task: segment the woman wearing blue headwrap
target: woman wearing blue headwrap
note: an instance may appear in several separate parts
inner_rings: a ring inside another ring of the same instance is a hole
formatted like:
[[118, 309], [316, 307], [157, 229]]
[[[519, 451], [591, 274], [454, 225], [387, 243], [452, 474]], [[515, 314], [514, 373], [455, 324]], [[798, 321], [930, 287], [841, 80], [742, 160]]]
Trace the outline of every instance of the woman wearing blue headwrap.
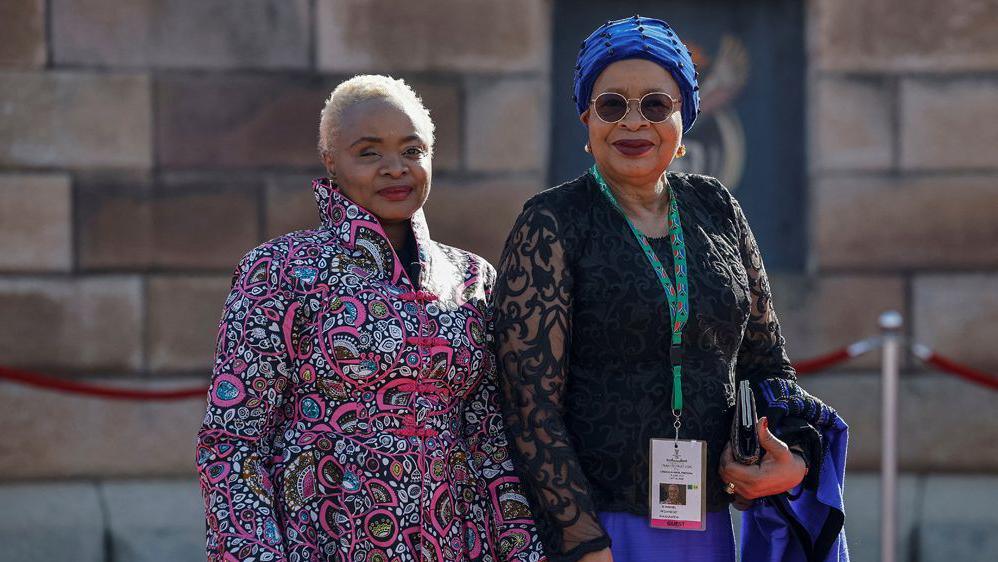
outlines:
[[[686, 152], [681, 140], [697, 118], [699, 100], [697, 75], [690, 53], [665, 21], [637, 17], [605, 23], [583, 42], [576, 67], [575, 98], [595, 165], [581, 177], [530, 198], [514, 227], [503, 252], [494, 295], [498, 359], [505, 390], [507, 426], [516, 444], [513, 451], [531, 498], [548, 556], [553, 560], [607, 561], [735, 560], [734, 541], [728, 506], [733, 500], [743, 508], [756, 498], [815, 490], [831, 467], [822, 465], [828, 445], [821, 433], [841, 422], [832, 410], [800, 388], [786, 354], [759, 249], [739, 204], [714, 177], [668, 172], [669, 163]], [[764, 453], [761, 463], [745, 465], [735, 462], [729, 445], [735, 388], [748, 380], [762, 415], [757, 434]], [[824, 560], [829, 549], [844, 551], [840, 517], [828, 532], [796, 544], [765, 550], [768, 560]], [[667, 456], [651, 450], [653, 443], [668, 442]], [[662, 481], [661, 473], [676, 469], [677, 476]]]

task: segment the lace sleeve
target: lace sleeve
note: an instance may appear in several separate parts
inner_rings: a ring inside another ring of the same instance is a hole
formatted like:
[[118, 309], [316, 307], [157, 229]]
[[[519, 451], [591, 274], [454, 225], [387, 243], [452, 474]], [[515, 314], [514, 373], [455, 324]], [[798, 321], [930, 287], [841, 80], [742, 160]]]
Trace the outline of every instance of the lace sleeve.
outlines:
[[749, 289], [750, 313], [738, 355], [736, 372], [739, 379], [748, 379], [755, 390], [760, 412], [768, 417], [775, 434], [790, 445], [797, 445], [803, 448], [810, 468], [804, 484], [809, 487], [816, 487], [822, 456], [822, 446], [819, 430], [832, 424], [834, 411], [798, 385], [795, 371], [785, 351], [785, 343], [772, 301], [772, 294], [758, 245], [739, 204], [732, 199], [743, 265], [747, 273]]
[[514, 446], [512, 450], [532, 501], [549, 559], [555, 560], [576, 560], [585, 554], [608, 547], [611, 541], [599, 523], [589, 491], [589, 484], [581, 468], [565, 427], [562, 412], [563, 397], [568, 369], [568, 356], [572, 314], [572, 282], [556, 216], [534, 204], [526, 208], [519, 218], [507, 242], [501, 261], [494, 294], [495, 329], [499, 372], [504, 394], [504, 410], [507, 428]]
[[737, 370], [739, 377], [754, 380], [762, 378], [775, 377], [796, 381], [796, 373], [785, 351], [785, 341], [781, 333], [780, 325], [772, 301], [772, 296], [767, 274], [762, 261], [760, 250], [739, 204], [732, 199], [736, 222], [739, 232], [739, 243], [742, 262], [747, 274], [749, 290], [750, 313], [737, 359]]

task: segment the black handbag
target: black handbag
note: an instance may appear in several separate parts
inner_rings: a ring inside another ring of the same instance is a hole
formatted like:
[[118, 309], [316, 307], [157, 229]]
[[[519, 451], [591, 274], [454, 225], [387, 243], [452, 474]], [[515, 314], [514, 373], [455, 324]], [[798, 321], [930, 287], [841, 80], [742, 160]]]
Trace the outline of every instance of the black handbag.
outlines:
[[734, 459], [741, 464], [748, 465], [758, 464], [761, 456], [761, 449], [757, 430], [758, 418], [754, 394], [749, 381], [743, 379], [739, 384], [736, 399], [735, 410], [731, 430], [731, 448]]

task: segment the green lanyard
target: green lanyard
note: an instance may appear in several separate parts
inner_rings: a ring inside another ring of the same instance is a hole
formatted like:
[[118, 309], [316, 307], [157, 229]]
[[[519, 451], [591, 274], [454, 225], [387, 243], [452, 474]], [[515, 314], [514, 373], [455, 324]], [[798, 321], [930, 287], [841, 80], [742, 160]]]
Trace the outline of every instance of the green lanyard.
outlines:
[[590, 170], [599, 185], [602, 192], [624, 218], [653, 268], [658, 279], [665, 291], [669, 305], [672, 334], [670, 352], [670, 359], [673, 375], [673, 412], [678, 418], [683, 406], [681, 378], [683, 353], [682, 340], [683, 331], [689, 317], [688, 275], [686, 261], [686, 251], [676, 198], [671, 186], [668, 187], [670, 200], [669, 225], [669, 235], [673, 253], [675, 284], [671, 281], [658, 257], [651, 247], [646, 237], [632, 223], [616, 199], [596, 166], [594, 164]]

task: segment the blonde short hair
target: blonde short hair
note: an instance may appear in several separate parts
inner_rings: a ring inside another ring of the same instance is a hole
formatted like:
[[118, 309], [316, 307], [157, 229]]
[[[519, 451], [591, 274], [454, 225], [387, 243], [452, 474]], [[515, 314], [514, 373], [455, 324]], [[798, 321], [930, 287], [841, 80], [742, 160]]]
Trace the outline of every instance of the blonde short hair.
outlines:
[[344, 110], [355, 103], [372, 99], [380, 99], [392, 102], [409, 113], [416, 123], [417, 128], [421, 129], [427, 136], [428, 148], [432, 151], [435, 127], [428, 111], [423, 104], [422, 100], [404, 80], [382, 75], [357, 75], [339, 84], [326, 101], [320, 117], [318, 149], [321, 157], [331, 150], [336, 128]]

